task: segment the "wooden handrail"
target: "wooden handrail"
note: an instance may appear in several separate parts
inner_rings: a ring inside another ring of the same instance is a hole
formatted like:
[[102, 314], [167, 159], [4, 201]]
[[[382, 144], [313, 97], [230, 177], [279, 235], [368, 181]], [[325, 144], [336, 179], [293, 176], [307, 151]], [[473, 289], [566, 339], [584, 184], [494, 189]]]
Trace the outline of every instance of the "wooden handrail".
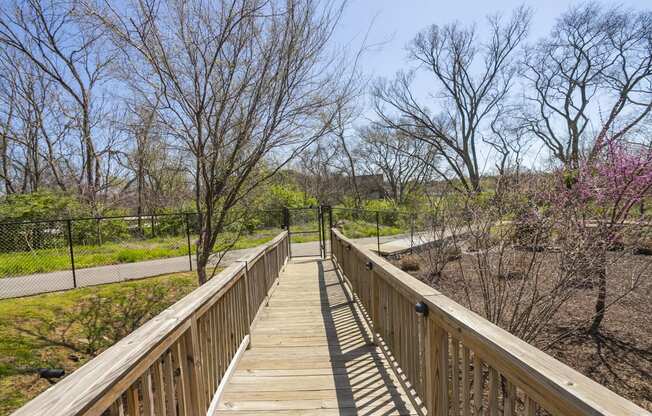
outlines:
[[266, 296], [288, 257], [287, 232], [283, 232], [274, 239], [263, 245], [251, 255], [228, 267], [205, 284], [198, 288], [16, 411], [15, 416], [46, 416], [99, 415], [108, 411], [110, 415], [171, 414], [197, 415], [206, 413], [232, 359], [249, 341], [249, 328]]
[[[430, 415], [454, 415], [486, 412], [493, 415], [502, 410], [505, 415], [521, 414], [534, 416], [539, 408], [553, 414], [572, 415], [599, 415], [638, 416], [650, 413], [453, 301], [436, 290], [404, 272], [376, 254], [342, 235], [337, 229], [331, 229], [332, 259], [344, 276], [369, 322], [377, 342], [386, 349], [410, 388], [414, 388], [422, 403], [421, 411]], [[417, 309], [425, 309], [427, 313], [415, 313], [416, 303], [421, 303]]]

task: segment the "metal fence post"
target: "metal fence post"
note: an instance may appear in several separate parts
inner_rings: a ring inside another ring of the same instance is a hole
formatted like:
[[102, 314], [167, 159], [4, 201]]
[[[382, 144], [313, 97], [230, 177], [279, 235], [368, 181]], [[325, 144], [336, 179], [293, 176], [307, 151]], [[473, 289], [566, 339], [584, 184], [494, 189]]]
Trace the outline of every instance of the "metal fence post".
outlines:
[[187, 242], [187, 246], [189, 263], [190, 271], [194, 270], [193, 269], [192, 264], [192, 256], [190, 239], [189, 222], [189, 215], [187, 212], [185, 215], [185, 223]]
[[286, 207], [284, 207], [282, 212], [283, 214], [283, 228], [287, 230], [289, 230], [289, 209]]
[[333, 224], [332, 207], [330, 204], [328, 207], [328, 222], [329, 226], [328, 233], [330, 243], [330, 247], [331, 257], [332, 259], [333, 253], [333, 243], [332, 232]]
[[325, 228], [324, 224], [325, 220], [324, 213], [324, 208], [321, 204], [318, 208], [318, 214], [320, 241], [320, 254], [322, 258], [326, 258], [326, 245]]
[[379, 220], [379, 216], [380, 212], [378, 211], [376, 211], [376, 222], [377, 240], [377, 249], [379, 256], [380, 254], [380, 239]]
[[290, 222], [291, 222], [290, 212], [288, 207], [284, 207], [284, 214], [286, 222], [285, 224], [288, 235], [288, 254], [290, 258], [292, 257], [291, 242], [291, 226]]
[[73, 282], [73, 287], [77, 289], [76, 271], [75, 267], [74, 254], [73, 246], [72, 231], [72, 220], [68, 218], [67, 223], [67, 230], [69, 247], [69, 251], [71, 263]]
[[155, 219], [153, 213], [151, 216], [151, 236], [152, 238], [155, 237]]
[[101, 224], [101, 218], [98, 217], [96, 226], [97, 226], [98, 245], [100, 246], [102, 245], [102, 241]]
[[411, 255], [413, 253], [414, 239], [414, 214], [410, 214], [410, 251]]

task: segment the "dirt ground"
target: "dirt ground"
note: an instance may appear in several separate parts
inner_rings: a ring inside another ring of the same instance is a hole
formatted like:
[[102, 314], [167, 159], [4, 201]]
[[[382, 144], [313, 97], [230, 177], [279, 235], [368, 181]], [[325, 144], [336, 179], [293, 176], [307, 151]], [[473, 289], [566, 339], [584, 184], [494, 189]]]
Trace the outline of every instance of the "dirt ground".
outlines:
[[[635, 255], [618, 253], [614, 254], [607, 269], [607, 275], [609, 300], [613, 300], [616, 294], [629, 293], [608, 309], [599, 334], [591, 336], [586, 329], [595, 308], [596, 288], [579, 288], [573, 291], [572, 297], [563, 305], [533, 344], [570, 366], [622, 396], [648, 410], [652, 409], [652, 256]], [[437, 280], [428, 279], [427, 270], [407, 270], [414, 276], [425, 281], [454, 300], [482, 315], [482, 298], [479, 285], [469, 284], [473, 279], [473, 271], [478, 265], [476, 255], [466, 252], [458, 259], [449, 262]], [[556, 255], [550, 254], [541, 261], [543, 275], [555, 274]], [[630, 280], [636, 276], [641, 278], [633, 291], [628, 291]], [[392, 261], [400, 268], [401, 262], [397, 259]], [[565, 335], [562, 339], [549, 344], [561, 335]], [[465, 287], [471, 289], [468, 297]]]

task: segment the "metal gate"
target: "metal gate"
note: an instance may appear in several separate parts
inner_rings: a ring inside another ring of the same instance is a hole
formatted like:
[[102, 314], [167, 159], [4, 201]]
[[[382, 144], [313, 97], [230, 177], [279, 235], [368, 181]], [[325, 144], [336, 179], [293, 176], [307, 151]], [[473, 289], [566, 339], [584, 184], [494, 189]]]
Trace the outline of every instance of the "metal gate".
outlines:
[[289, 247], [289, 253], [290, 257], [313, 257], [318, 256], [324, 258], [326, 257], [326, 232], [324, 222], [328, 207], [319, 206], [319, 207], [285, 208], [285, 222], [288, 233]]

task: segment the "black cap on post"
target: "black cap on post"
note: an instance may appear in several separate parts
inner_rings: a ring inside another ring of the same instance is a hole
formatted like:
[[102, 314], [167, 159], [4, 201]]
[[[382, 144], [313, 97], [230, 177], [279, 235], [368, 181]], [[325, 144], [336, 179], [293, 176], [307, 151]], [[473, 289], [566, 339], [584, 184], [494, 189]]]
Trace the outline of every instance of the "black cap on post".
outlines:
[[427, 315], [428, 311], [428, 306], [423, 302], [418, 302], [415, 306], [415, 311], [420, 314]]

